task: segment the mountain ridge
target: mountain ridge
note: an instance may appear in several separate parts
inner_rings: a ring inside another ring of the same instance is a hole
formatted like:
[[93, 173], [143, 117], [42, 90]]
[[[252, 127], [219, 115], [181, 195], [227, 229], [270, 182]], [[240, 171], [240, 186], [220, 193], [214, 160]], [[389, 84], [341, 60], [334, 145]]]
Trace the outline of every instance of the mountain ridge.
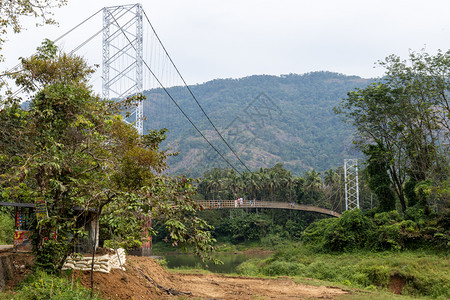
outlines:
[[[349, 158], [359, 154], [351, 149], [352, 129], [335, 115], [332, 110], [349, 91], [367, 86], [374, 79], [366, 79], [356, 76], [349, 76], [337, 73], [322, 71], [302, 74], [270, 75], [253, 75], [241, 78], [214, 79], [203, 83], [190, 86], [192, 91], [219, 131], [250, 169], [269, 167], [280, 162], [297, 175], [313, 168], [320, 172], [342, 165], [344, 158]], [[210, 147], [183, 117], [160, 89], [143, 92], [150, 101], [144, 102], [144, 115], [151, 116], [149, 121], [144, 124], [145, 129], [165, 127], [169, 129], [168, 138], [165, 146], [180, 151], [180, 155], [169, 159], [169, 164], [173, 173], [186, 173], [193, 176], [198, 176], [211, 167], [227, 167], [213, 150], [204, 150]], [[213, 129], [189, 95], [186, 90], [180, 87], [172, 87], [167, 89], [174, 99], [217, 149], [240, 171], [245, 170]], [[167, 114], [157, 113], [159, 105], [166, 108]]]

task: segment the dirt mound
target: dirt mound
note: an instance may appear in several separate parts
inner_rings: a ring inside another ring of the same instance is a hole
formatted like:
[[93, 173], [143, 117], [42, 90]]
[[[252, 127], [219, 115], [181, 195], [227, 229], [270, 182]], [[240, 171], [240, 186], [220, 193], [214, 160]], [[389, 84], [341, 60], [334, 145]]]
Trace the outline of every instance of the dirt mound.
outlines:
[[[161, 267], [155, 260], [145, 257], [127, 256], [126, 272], [118, 269], [112, 269], [110, 273], [106, 273], [94, 272], [94, 288], [103, 295], [104, 299], [159, 299], [166, 298], [169, 294], [164, 289], [168, 290], [174, 286], [175, 279], [174, 276]], [[73, 276], [80, 280], [81, 284], [90, 289], [90, 271], [74, 271]]]
[[[167, 299], [183, 297], [183, 299], [256, 299], [260, 297], [266, 299], [304, 299], [313, 298], [332, 299], [336, 296], [347, 293], [347, 292], [338, 288], [321, 286], [321, 287], [301, 285], [288, 278], [278, 279], [270, 279], [239, 277], [231, 277], [212, 274], [173, 274], [167, 271], [151, 258], [145, 257], [128, 256], [126, 271], [114, 270], [109, 274], [99, 273], [94, 273], [94, 286], [97, 291], [101, 292], [104, 298], [109, 299]], [[90, 287], [90, 275], [88, 271], [74, 273], [75, 277], [80, 278], [81, 283], [86, 287]]]

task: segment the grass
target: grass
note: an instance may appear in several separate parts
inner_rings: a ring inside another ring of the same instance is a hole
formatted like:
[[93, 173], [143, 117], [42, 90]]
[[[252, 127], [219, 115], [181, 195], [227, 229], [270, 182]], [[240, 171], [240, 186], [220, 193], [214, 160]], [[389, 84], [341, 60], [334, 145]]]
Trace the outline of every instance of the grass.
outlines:
[[[300, 244], [286, 241], [275, 246], [274, 254], [267, 258], [252, 258], [239, 265], [237, 272], [241, 275], [256, 277], [269, 277], [288, 276], [293, 277], [296, 282], [313, 285], [333, 285], [348, 289], [358, 289], [364, 291], [351, 296], [347, 299], [373, 299], [375, 293], [379, 299], [392, 299], [396, 296], [391, 292], [395, 289], [401, 292], [403, 296], [436, 298], [443, 299], [450, 299], [450, 262], [448, 253], [442, 252], [418, 250], [414, 251], [396, 251], [374, 252], [364, 251], [348, 253], [336, 253], [332, 254], [316, 253]], [[243, 244], [233, 245], [224, 240], [216, 244], [218, 252], [236, 253], [251, 249], [261, 250], [261, 244], [248, 242]], [[184, 272], [191, 272], [199, 268], [194, 267], [178, 270]], [[393, 287], [394, 282], [398, 285]]]
[[78, 282], [67, 278], [64, 275], [60, 276], [50, 275], [42, 271], [36, 271], [20, 284], [19, 290], [13, 292], [9, 291], [4, 293], [0, 293], [0, 299], [22, 300], [29, 299], [49, 299], [68, 300], [91, 299], [96, 300], [96, 299], [100, 300], [102, 298], [94, 292], [92, 299], [90, 296], [90, 290], [85, 288]]
[[[375, 299], [380, 300], [388, 300], [397, 299], [401, 300], [414, 299], [419, 299], [416, 297], [400, 295], [396, 295], [390, 292], [382, 291], [375, 291], [371, 292], [367, 291], [352, 291], [352, 294], [346, 295], [336, 296], [335, 300], [371, 300]], [[430, 298], [421, 297], [421, 299], [428, 299]]]
[[450, 276], [448, 271], [450, 267], [450, 261], [447, 253], [437, 253], [421, 251], [393, 252], [385, 252], [377, 253], [365, 252], [334, 254], [322, 254], [314, 253], [299, 245], [290, 245], [279, 249], [270, 258], [262, 260], [252, 259], [241, 264], [238, 270], [242, 275], [253, 276], [261, 275], [270, 276], [291, 276], [302, 282], [304, 278], [311, 278], [349, 288], [362, 288], [370, 291], [388, 291], [393, 289], [392, 285], [404, 294], [416, 297], [421, 296], [446, 299], [450, 298]]

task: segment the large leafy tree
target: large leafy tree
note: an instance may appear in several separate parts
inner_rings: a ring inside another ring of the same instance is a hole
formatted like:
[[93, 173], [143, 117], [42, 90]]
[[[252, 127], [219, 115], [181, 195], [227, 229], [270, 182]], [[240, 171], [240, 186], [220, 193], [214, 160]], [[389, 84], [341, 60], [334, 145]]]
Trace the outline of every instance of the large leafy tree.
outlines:
[[[166, 226], [172, 244], [187, 247], [191, 246], [199, 254], [205, 254], [212, 249], [208, 225], [194, 215], [199, 207], [192, 198], [193, 191], [192, 180], [185, 178], [175, 178], [161, 175], [166, 168], [167, 152], [159, 150], [159, 143], [165, 139], [165, 130], [152, 131], [141, 137], [132, 126], [123, 122], [119, 111], [143, 99], [138, 95], [118, 103], [102, 99], [95, 95], [88, 83], [89, 76], [94, 70], [87, 65], [81, 57], [60, 53], [50, 41], [46, 41], [35, 56], [22, 60], [22, 67], [24, 71], [13, 75], [15, 82], [31, 94], [31, 105], [28, 111], [22, 110], [18, 103], [8, 101], [0, 112], [0, 148], [2, 152], [0, 163], [0, 184], [2, 188], [2, 198], [11, 201], [45, 203], [49, 216], [40, 220], [34, 238], [38, 265], [52, 271], [58, 270], [71, 250], [72, 243], [84, 232], [79, 220], [84, 211], [95, 210], [99, 216], [104, 214], [104, 222], [120, 234], [120, 230], [128, 231], [139, 240], [144, 217], [159, 218]], [[83, 210], [73, 210], [79, 206]]]
[[[407, 203], [404, 188], [405, 181], [419, 183], [430, 179], [436, 187], [447, 180], [448, 174], [448, 153], [444, 146], [449, 144], [449, 119], [450, 113], [448, 99], [450, 88], [450, 51], [445, 53], [439, 52], [434, 56], [424, 53], [411, 52], [408, 61], [401, 60], [398, 56], [390, 56], [380, 63], [386, 70], [385, 76], [380, 81], [365, 88], [348, 93], [348, 97], [336, 108], [336, 112], [342, 114], [345, 120], [355, 126], [358, 131], [354, 141], [363, 152], [370, 153], [372, 145], [379, 145], [378, 151], [384, 151], [376, 156], [381, 160], [378, 165], [386, 164], [394, 190], [400, 202], [403, 211], [406, 211]], [[414, 190], [415, 183], [410, 189]]]
[[366, 149], [365, 153], [368, 157], [367, 166], [365, 170], [367, 172], [369, 179], [368, 184], [370, 188], [374, 193], [377, 197], [379, 202], [378, 211], [382, 212], [386, 212], [391, 211], [395, 209], [395, 195], [392, 189], [391, 181], [389, 177], [388, 170], [388, 162], [384, 159], [385, 152], [382, 145], [371, 145]]

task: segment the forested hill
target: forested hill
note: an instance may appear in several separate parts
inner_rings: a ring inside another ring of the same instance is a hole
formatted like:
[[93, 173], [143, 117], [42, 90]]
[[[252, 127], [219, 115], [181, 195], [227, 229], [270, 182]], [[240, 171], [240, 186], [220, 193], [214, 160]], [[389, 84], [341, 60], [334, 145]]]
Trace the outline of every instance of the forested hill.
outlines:
[[[344, 159], [357, 155], [352, 148], [351, 139], [352, 131], [349, 125], [344, 124], [332, 110], [350, 90], [367, 86], [373, 80], [327, 72], [314, 72], [301, 75], [293, 74], [278, 76], [256, 75], [238, 79], [217, 79], [201, 84], [191, 86], [192, 91], [213, 122], [231, 146], [250, 169], [255, 170], [260, 167], [271, 167], [277, 163], [283, 163], [285, 167], [296, 175], [301, 175], [304, 171], [313, 168], [320, 172], [342, 165]], [[171, 173], [186, 173], [192, 176], [199, 176], [207, 169], [215, 166], [226, 167], [226, 163], [219, 157], [187, 121], [164, 94], [161, 90], [145, 91], [148, 101], [144, 105], [144, 113], [147, 118], [144, 129], [151, 129], [165, 127], [169, 129], [168, 142], [173, 151], [179, 151], [180, 155], [169, 159]], [[224, 155], [230, 162], [243, 171], [243, 167], [214, 131], [195, 103], [182, 88], [174, 87], [167, 90], [204, 134]]]

